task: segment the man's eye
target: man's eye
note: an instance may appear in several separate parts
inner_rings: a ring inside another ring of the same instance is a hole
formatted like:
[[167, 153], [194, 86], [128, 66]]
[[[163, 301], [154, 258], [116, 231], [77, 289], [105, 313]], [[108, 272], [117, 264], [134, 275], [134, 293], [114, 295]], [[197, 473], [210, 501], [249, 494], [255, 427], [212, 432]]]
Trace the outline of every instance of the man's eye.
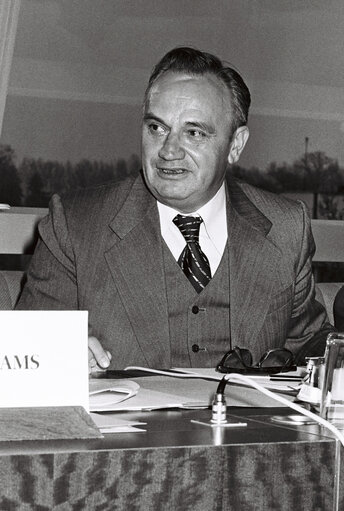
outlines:
[[156, 135], [164, 135], [166, 130], [160, 125], [155, 123], [150, 123], [148, 126], [149, 131], [153, 134]]
[[188, 131], [188, 135], [192, 138], [198, 140], [196, 139], [201, 139], [207, 136], [206, 135], [203, 131], [202, 131], [198, 129], [189, 129]]

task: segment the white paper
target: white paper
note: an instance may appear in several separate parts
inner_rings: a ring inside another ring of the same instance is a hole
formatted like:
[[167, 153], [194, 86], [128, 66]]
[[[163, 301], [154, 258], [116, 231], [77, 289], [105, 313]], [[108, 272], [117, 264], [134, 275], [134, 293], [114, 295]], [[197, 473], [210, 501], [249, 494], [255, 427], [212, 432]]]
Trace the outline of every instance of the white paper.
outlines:
[[[204, 378], [215, 381], [221, 381], [225, 374], [217, 372], [214, 368], [173, 368], [171, 371], [167, 370], [158, 370], [136, 366], [130, 366], [125, 369], [138, 371], [141, 370], [147, 372], [152, 372], [152, 374], [157, 374], [164, 375], [176, 378], [187, 379], [195, 379]], [[269, 376], [265, 375], [247, 375], [249, 379], [252, 379], [266, 388], [272, 391], [288, 392], [299, 389], [300, 381], [288, 380], [289, 381], [279, 380], [280, 381], [270, 379], [277, 376], [275, 375]], [[280, 373], [283, 378], [287, 378], [288, 376], [297, 376], [301, 374], [302, 370]], [[244, 383], [235, 383], [235, 385], [246, 386]]]
[[88, 311], [0, 311], [0, 330], [1, 334], [0, 361], [0, 407], [78, 406], [82, 406], [88, 411]]
[[101, 433], [129, 433], [146, 432], [146, 430], [144, 429], [132, 426], [123, 426], [119, 427], [100, 428]]
[[154, 410], [168, 408], [203, 408], [209, 406], [209, 401], [206, 397], [202, 402], [199, 398], [195, 399], [184, 395], [179, 395], [151, 389], [146, 389], [141, 386], [137, 394], [124, 401], [113, 404], [104, 405], [100, 411], [131, 411]]
[[137, 394], [140, 387], [138, 383], [125, 379], [90, 379], [89, 384], [89, 401], [90, 411], [103, 411], [112, 410], [114, 405], [120, 402], [128, 399]]
[[[208, 405], [212, 404], [215, 393], [218, 387], [218, 381], [209, 381], [204, 379], [196, 378], [189, 379], [168, 377], [161, 375], [155, 375], [150, 377], [147, 376], [135, 379], [140, 385], [141, 389], [150, 390], [157, 390], [161, 393], [168, 393], [175, 396], [181, 396], [182, 406], [187, 408], [192, 407], [192, 402], [201, 408], [203, 403]], [[235, 384], [227, 384], [225, 394], [228, 406], [263, 407], [271, 407], [282, 406], [279, 402], [263, 394], [256, 389], [248, 386], [242, 386]], [[294, 395], [284, 394], [284, 398], [294, 400]], [[124, 403], [130, 404], [131, 399]]]
[[146, 424], [145, 422], [126, 420], [118, 418], [116, 413], [98, 414], [100, 413], [90, 413], [91, 418], [102, 433], [116, 433], [145, 431], [145, 429], [136, 427], [139, 426], [145, 426]]

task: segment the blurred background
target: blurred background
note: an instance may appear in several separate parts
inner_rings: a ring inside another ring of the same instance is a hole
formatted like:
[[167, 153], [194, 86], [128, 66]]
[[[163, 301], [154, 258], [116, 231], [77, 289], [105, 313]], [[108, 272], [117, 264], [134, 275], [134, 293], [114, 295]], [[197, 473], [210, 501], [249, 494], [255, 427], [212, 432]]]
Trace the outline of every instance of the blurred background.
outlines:
[[12, 43], [3, 59], [2, 104], [0, 150], [0, 202], [18, 206], [46, 206], [52, 193], [117, 179], [136, 173], [140, 167], [140, 131], [142, 98], [152, 67], [167, 51], [176, 46], [187, 45], [214, 53], [231, 64], [241, 73], [251, 90], [252, 104], [249, 122], [251, 136], [238, 165], [230, 169], [230, 173], [263, 188], [301, 198], [306, 202], [314, 218], [344, 219], [344, 0], [168, 0], [2, 0], [1, 4], [11, 10], [6, 27]]

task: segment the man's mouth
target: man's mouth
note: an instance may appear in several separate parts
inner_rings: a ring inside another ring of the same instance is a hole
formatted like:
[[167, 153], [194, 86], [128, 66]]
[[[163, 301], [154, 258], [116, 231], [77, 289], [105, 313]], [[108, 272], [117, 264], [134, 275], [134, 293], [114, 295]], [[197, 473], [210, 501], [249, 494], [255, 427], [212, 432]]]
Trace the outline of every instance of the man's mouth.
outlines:
[[158, 171], [164, 174], [169, 175], [173, 175], [182, 174], [187, 172], [187, 170], [182, 168], [172, 168], [158, 167]]

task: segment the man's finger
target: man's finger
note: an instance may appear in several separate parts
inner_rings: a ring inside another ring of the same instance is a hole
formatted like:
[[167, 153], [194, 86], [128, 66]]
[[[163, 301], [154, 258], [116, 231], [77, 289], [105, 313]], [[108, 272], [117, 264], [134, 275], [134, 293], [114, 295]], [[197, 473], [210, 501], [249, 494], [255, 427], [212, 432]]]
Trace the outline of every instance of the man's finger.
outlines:
[[[95, 336], [90, 336], [88, 340], [89, 351], [89, 363], [92, 363], [92, 357], [96, 363], [100, 368], [106, 369], [110, 365], [111, 357], [110, 352], [104, 350], [99, 340]], [[90, 356], [91, 351], [91, 358]]]

